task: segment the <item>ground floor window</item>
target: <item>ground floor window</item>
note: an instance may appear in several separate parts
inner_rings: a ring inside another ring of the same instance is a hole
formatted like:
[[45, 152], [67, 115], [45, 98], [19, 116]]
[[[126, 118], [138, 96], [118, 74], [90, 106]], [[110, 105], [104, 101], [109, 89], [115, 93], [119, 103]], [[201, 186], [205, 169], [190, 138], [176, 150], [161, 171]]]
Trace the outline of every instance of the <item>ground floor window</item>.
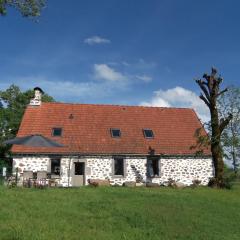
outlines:
[[51, 159], [51, 174], [56, 175], [60, 175], [60, 168], [61, 160], [59, 159]]
[[84, 175], [84, 164], [85, 166], [84, 162], [76, 162], [74, 163], [75, 165], [75, 175]]
[[159, 159], [157, 158], [149, 158], [147, 161], [147, 172], [149, 177], [155, 177], [159, 176]]
[[114, 160], [113, 165], [114, 163], [114, 170], [113, 168], [114, 174], [114, 175], [119, 176], [124, 176], [124, 158], [119, 157], [115, 157]]

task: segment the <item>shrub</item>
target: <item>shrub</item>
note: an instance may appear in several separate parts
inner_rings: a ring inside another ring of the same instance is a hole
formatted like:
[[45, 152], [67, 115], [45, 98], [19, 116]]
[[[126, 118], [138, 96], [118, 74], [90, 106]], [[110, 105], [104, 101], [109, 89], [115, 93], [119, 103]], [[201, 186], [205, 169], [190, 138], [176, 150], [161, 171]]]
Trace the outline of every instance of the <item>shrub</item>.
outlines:
[[232, 176], [234, 175], [226, 177], [224, 177], [221, 182], [220, 180], [219, 182], [219, 180], [215, 178], [211, 178], [208, 184], [209, 187], [218, 188], [220, 188], [231, 189], [233, 185], [233, 183], [236, 178], [236, 176]]
[[192, 181], [191, 187], [194, 188], [198, 187], [201, 183], [201, 180], [196, 179]]
[[167, 184], [167, 186], [175, 188], [176, 186], [176, 181], [171, 178], [169, 178]]

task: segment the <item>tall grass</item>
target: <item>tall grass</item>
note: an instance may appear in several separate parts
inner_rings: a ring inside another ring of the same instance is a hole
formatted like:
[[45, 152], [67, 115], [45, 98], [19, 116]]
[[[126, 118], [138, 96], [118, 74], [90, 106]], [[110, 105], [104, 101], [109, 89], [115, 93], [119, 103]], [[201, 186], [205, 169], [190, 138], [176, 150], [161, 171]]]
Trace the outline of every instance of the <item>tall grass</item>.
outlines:
[[194, 239], [198, 240], [200, 239], [209, 240], [213, 239], [240, 240], [240, 230], [239, 223], [240, 219], [240, 188], [236, 187], [232, 190], [216, 190], [207, 188], [185, 189], [180, 190], [165, 188], [152, 189], [142, 188], [95, 188], [87, 187], [67, 189], [20, 189], [22, 188], [10, 189], [0, 187], [0, 239], [8, 240], [15, 239], [21, 240], [64, 239], [70, 240], [71, 239], [145, 239]]

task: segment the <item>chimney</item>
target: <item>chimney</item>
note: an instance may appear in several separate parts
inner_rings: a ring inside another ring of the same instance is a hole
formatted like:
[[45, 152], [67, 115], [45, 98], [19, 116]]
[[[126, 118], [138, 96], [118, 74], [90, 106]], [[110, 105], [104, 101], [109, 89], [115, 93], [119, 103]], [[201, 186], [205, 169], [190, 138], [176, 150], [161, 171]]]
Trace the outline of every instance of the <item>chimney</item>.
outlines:
[[30, 105], [33, 106], [40, 106], [41, 104], [41, 100], [42, 96], [44, 93], [42, 89], [38, 87], [35, 87], [34, 90], [34, 98], [30, 100]]

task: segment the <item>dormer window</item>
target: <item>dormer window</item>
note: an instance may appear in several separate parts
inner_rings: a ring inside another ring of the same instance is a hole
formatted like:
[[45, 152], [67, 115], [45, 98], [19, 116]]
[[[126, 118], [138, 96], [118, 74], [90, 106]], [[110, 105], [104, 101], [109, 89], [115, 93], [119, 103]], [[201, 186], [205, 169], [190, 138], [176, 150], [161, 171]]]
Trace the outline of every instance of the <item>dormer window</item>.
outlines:
[[114, 138], [120, 138], [121, 137], [121, 133], [120, 129], [110, 129], [111, 133], [111, 136]]
[[154, 135], [152, 130], [150, 129], [143, 129], [144, 137], [147, 138], [154, 138]]
[[62, 128], [53, 128], [52, 131], [52, 136], [57, 137], [61, 137], [62, 135]]

